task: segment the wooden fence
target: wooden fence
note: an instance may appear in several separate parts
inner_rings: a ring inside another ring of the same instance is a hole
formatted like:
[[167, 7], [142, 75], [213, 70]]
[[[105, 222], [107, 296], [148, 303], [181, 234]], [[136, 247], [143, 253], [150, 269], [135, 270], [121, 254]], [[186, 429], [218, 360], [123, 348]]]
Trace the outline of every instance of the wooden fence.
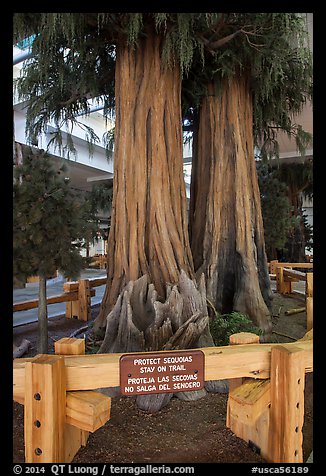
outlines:
[[[95, 291], [93, 288], [106, 284], [106, 277], [100, 278], [92, 278], [63, 283], [63, 293], [59, 295], [53, 296], [47, 298], [47, 304], [53, 304], [62, 302], [66, 302], [66, 317], [70, 318], [74, 317], [83, 321], [88, 321], [91, 317], [91, 297], [95, 296]], [[305, 295], [306, 299], [307, 321], [307, 330], [311, 329], [313, 325], [313, 273], [305, 273], [298, 271], [292, 268], [313, 269], [313, 263], [282, 263], [275, 260], [269, 263], [270, 278], [276, 280], [277, 292], [281, 294], [289, 294], [294, 292], [293, 284], [298, 281], [302, 281], [306, 282], [306, 290]], [[13, 304], [13, 312], [32, 309], [38, 307], [38, 299], [34, 299]]]
[[[302, 447], [302, 429], [304, 417], [304, 390], [305, 372], [313, 372], [312, 318], [313, 274], [299, 272], [292, 268], [312, 268], [312, 263], [286, 263], [270, 262], [270, 273], [275, 275], [279, 293], [291, 293], [291, 283], [301, 280], [306, 282], [307, 333], [304, 338], [290, 344], [261, 344], [253, 343], [198, 349], [203, 352], [205, 361], [204, 372], [206, 381], [213, 380], [230, 379], [230, 389], [227, 410], [226, 425], [239, 437], [256, 446], [266, 460], [272, 462], [295, 463], [303, 462]], [[89, 432], [97, 431], [110, 417], [111, 398], [93, 390], [105, 387], [116, 387], [120, 385], [120, 359], [123, 354], [105, 354], [85, 355], [85, 343], [83, 339], [65, 338], [55, 343], [55, 355], [39, 355], [33, 358], [15, 359], [13, 363], [13, 400], [25, 405], [24, 419], [25, 451], [25, 461], [29, 463], [60, 462], [71, 462], [80, 446], [86, 445]], [[66, 316], [86, 320], [90, 319], [90, 308], [91, 298], [95, 293], [94, 287], [106, 284], [106, 277], [63, 283], [64, 294], [48, 297], [47, 304], [66, 302]], [[38, 299], [14, 304], [13, 311], [31, 309], [38, 306]]]
[[[95, 287], [106, 284], [107, 278], [104, 277], [100, 278], [95, 278], [83, 279], [76, 281], [63, 283], [63, 294], [52, 296], [47, 298], [47, 305], [66, 302], [66, 317], [70, 318], [74, 317], [83, 321], [87, 321], [91, 319], [91, 297], [95, 296]], [[32, 300], [24, 301], [13, 304], [13, 312], [28, 310], [38, 307], [38, 299], [34, 299]]]
[[[111, 398], [93, 390], [101, 388], [120, 386], [120, 358], [129, 354], [94, 354], [84, 355], [85, 349], [81, 339], [65, 338], [55, 343], [56, 355], [39, 355], [33, 358], [21, 358], [13, 360], [13, 399], [25, 405], [24, 433], [25, 437], [25, 461], [29, 463], [62, 462], [71, 462], [79, 448], [87, 443], [88, 433], [95, 431], [110, 418]], [[255, 444], [265, 459], [270, 462], [303, 463], [302, 444], [302, 430], [304, 418], [304, 396], [305, 372], [313, 372], [313, 348], [312, 330], [301, 339], [293, 343], [283, 344], [260, 344], [254, 343], [196, 349], [202, 351], [204, 358], [204, 380], [237, 379], [237, 384], [229, 393], [226, 424], [237, 436]], [[173, 351], [178, 356], [187, 350]], [[148, 352], [141, 357], [154, 355]]]
[[276, 280], [276, 291], [280, 294], [291, 294], [295, 293], [294, 287], [294, 283], [300, 281], [305, 283], [305, 293], [303, 294], [305, 297], [307, 321], [307, 331], [313, 328], [313, 272], [302, 272], [292, 268], [309, 269], [313, 269], [313, 262], [305, 263], [284, 263], [274, 260], [269, 263], [270, 278]]
[[95, 254], [90, 264], [90, 268], [91, 267], [102, 269], [106, 269], [107, 267], [107, 254], [102, 255], [100, 254]]

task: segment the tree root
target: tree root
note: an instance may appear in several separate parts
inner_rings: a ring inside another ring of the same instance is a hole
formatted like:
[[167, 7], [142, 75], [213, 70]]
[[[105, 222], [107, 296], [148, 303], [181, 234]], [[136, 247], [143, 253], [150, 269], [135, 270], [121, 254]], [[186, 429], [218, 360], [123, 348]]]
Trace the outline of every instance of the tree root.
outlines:
[[[200, 277], [198, 286], [187, 276], [185, 272], [181, 271], [177, 285], [168, 285], [165, 302], [158, 301], [158, 296], [153, 284], [147, 282], [149, 278], [145, 275], [135, 281], [130, 281], [119, 296], [115, 305], [108, 315], [105, 336], [102, 344], [98, 352], [103, 353], [117, 352], [121, 353], [164, 350], [173, 350], [215, 346], [209, 330], [209, 320], [206, 299], [206, 292], [204, 275]], [[163, 394], [138, 395], [136, 401], [139, 408], [152, 413], [161, 409], [172, 398], [173, 394]], [[183, 398], [189, 399], [198, 398], [198, 395], [185, 395], [195, 392], [183, 392]], [[207, 391], [199, 393], [203, 396]]]

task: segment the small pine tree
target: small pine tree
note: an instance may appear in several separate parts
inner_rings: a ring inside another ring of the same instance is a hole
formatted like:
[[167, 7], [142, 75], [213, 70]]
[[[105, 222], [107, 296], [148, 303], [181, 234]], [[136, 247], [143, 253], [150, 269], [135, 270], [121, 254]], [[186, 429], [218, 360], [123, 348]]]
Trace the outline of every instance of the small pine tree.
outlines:
[[282, 164], [275, 167], [263, 161], [257, 163], [257, 169], [261, 200], [265, 239], [266, 251], [268, 259], [279, 259], [289, 262], [300, 262], [304, 261], [305, 253], [305, 248], [311, 248], [312, 244], [313, 231], [307, 220], [302, 208], [302, 199], [304, 195], [312, 198], [312, 164], [308, 162], [304, 164]]
[[80, 253], [85, 243], [84, 237], [89, 234], [89, 229], [95, 231], [96, 224], [89, 206], [85, 200], [74, 192], [69, 185], [69, 181], [64, 175], [64, 166], [57, 170], [51, 163], [48, 155], [43, 152], [31, 150], [25, 156], [22, 164], [14, 167], [13, 204], [13, 266], [14, 276], [19, 279], [25, 279], [30, 276], [39, 275], [39, 303], [38, 312], [39, 332], [38, 353], [48, 353], [48, 328], [46, 294], [46, 278], [54, 273], [58, 269], [66, 278], [76, 278], [84, 265], [84, 260]]
[[272, 168], [267, 164], [261, 161], [257, 165], [258, 179], [260, 191], [266, 250], [268, 260], [277, 259], [277, 250], [283, 249], [292, 230], [295, 225], [295, 220], [292, 214], [292, 208], [288, 198], [288, 188], [286, 184], [279, 179], [278, 170]]

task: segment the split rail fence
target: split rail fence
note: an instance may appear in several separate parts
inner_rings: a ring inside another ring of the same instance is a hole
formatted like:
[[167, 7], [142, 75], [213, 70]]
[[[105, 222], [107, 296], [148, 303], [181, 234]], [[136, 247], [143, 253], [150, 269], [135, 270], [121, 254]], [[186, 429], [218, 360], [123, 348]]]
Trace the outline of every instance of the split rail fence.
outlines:
[[[231, 335], [229, 346], [196, 349], [204, 353], [204, 381], [229, 379], [229, 395], [227, 408], [226, 425], [239, 437], [258, 448], [263, 458], [270, 462], [299, 463], [303, 462], [302, 442], [303, 438], [305, 372], [313, 372], [312, 310], [313, 288], [313, 274], [300, 272], [292, 268], [312, 268], [312, 263], [286, 263], [270, 262], [270, 279], [276, 278], [277, 292], [284, 294], [293, 293], [293, 282], [301, 280], [306, 282], [307, 335], [295, 342], [286, 344], [259, 344], [256, 336]], [[71, 462], [80, 447], [87, 444], [88, 435], [104, 425], [110, 418], [111, 398], [96, 391], [102, 387], [120, 387], [120, 359], [124, 354], [107, 354], [85, 355], [85, 343], [84, 339], [64, 338], [54, 344], [56, 355], [39, 355], [33, 358], [19, 358], [13, 360], [13, 400], [25, 405], [24, 417], [25, 461], [29, 463], [62, 462]], [[107, 278], [96, 278], [64, 283], [64, 294], [49, 297], [46, 303], [66, 302], [66, 318], [77, 316], [80, 320], [89, 320], [91, 298], [95, 293], [94, 287], [105, 284]], [[38, 308], [38, 299], [14, 304], [14, 311]], [[179, 356], [182, 351], [175, 351]]]
[[[313, 328], [313, 273], [309, 272], [305, 273], [292, 268], [309, 269], [313, 269], [313, 263], [284, 263], [274, 260], [269, 263], [269, 273], [271, 279], [276, 281], [276, 289], [279, 294], [290, 294], [295, 292], [294, 287], [294, 283], [300, 281], [305, 282], [305, 296], [307, 319], [307, 331]], [[95, 287], [106, 284], [106, 277], [100, 278], [93, 278], [70, 282], [63, 283], [63, 293], [59, 295], [53, 296], [47, 298], [47, 304], [53, 304], [62, 302], [66, 302], [66, 317], [70, 318], [74, 317], [80, 320], [87, 321], [91, 319], [91, 299], [95, 294]], [[38, 307], [38, 299], [34, 299], [13, 304], [13, 312], [28, 310]]]
[[[76, 317], [78, 320], [87, 321], [91, 319], [91, 299], [95, 294], [95, 287], [106, 284], [107, 278], [103, 277], [101, 278], [96, 278], [82, 279], [78, 281], [71, 281], [63, 284], [63, 293], [58, 295], [52, 296], [47, 298], [47, 305], [66, 302], [66, 317], [69, 318]], [[32, 300], [24, 301], [13, 304], [13, 312], [29, 310], [38, 307], [38, 299], [34, 299]]]
[[276, 280], [276, 291], [280, 294], [295, 294], [294, 283], [300, 281], [305, 283], [305, 293], [298, 293], [305, 297], [305, 307], [306, 313], [307, 331], [313, 328], [313, 272], [303, 272], [293, 268], [306, 269], [313, 269], [313, 263], [291, 263], [279, 262], [275, 259], [269, 263], [270, 278]]
[[[270, 462], [303, 463], [302, 443], [303, 439], [305, 372], [313, 372], [313, 343], [311, 330], [301, 339], [293, 343], [279, 344], [256, 343], [258, 338], [248, 339], [248, 333], [234, 334], [241, 339], [234, 339], [229, 346], [193, 349], [202, 351], [204, 358], [204, 381], [230, 379], [236, 385], [230, 386], [227, 410], [226, 425], [239, 437], [258, 448], [263, 458]], [[64, 338], [54, 344], [56, 355], [38, 355], [33, 358], [18, 358], [13, 361], [13, 399], [25, 406], [24, 415], [25, 463], [44, 463], [71, 462], [80, 447], [86, 445], [89, 432], [94, 432], [110, 419], [111, 398], [95, 390], [102, 388], [120, 386], [120, 360], [122, 356], [138, 356], [138, 354], [85, 354], [85, 343], [83, 339]], [[173, 351], [178, 356], [187, 351]], [[145, 357], [151, 357], [149, 351]]]

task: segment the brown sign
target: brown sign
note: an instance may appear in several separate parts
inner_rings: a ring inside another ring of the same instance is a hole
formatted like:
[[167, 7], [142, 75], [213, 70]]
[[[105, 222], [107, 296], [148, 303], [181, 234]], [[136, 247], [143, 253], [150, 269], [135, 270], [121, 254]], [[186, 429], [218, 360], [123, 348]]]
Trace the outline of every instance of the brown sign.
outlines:
[[147, 353], [127, 354], [120, 357], [120, 388], [122, 395], [134, 395], [164, 393], [174, 393], [184, 391], [192, 391], [204, 388], [204, 355], [202, 351], [198, 350], [192, 350], [190, 351], [179, 351], [167, 352]]

